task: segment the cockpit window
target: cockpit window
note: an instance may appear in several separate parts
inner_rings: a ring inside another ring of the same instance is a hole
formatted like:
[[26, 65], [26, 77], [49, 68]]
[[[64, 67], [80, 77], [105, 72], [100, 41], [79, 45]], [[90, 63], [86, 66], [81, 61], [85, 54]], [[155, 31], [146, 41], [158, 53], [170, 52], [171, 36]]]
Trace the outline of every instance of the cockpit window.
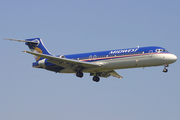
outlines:
[[156, 49], [156, 52], [169, 52], [165, 49]]

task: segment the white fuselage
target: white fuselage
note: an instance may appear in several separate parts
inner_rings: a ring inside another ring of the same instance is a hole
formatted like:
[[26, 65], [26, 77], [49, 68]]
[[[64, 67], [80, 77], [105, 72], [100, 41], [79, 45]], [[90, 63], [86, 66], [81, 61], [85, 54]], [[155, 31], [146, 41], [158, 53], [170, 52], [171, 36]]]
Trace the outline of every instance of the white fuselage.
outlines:
[[[174, 54], [168, 53], [146, 53], [142, 54], [127, 55], [123, 56], [113, 56], [112, 59], [102, 60], [96, 61], [91, 63], [95, 63], [100, 64], [102, 65], [100, 67], [86, 68], [82, 71], [85, 72], [94, 72], [102, 70], [104, 71], [107, 70], [121, 69], [132, 68], [144, 67], [157, 66], [161, 66], [166, 64], [170, 64], [176, 61], [177, 59], [177, 58]], [[61, 73], [72, 73], [75, 71], [71, 71], [70, 67], [68, 70], [68, 68], [63, 70], [62, 69]]]

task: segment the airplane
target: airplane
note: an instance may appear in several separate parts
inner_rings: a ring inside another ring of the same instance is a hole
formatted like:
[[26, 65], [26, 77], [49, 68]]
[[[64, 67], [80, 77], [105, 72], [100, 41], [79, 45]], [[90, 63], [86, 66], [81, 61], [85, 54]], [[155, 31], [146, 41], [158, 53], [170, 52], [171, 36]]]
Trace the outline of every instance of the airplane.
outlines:
[[145, 67], [158, 66], [164, 66], [163, 72], [168, 72], [167, 66], [168, 68], [170, 63], [174, 63], [177, 59], [176, 55], [173, 54], [169, 52], [164, 48], [156, 46], [142, 47], [136, 46], [138, 47], [133, 48], [119, 49], [104, 51], [93, 52], [87, 53], [74, 54], [66, 55], [54, 55], [50, 53], [44, 45], [41, 39], [39, 38], [35, 38], [22, 40], [3, 38], [6, 40], [16, 41], [21, 42], [25, 42], [25, 44], [29, 47], [30, 51], [24, 51], [22, 52], [28, 53], [34, 55], [36, 62], [33, 62], [32, 67], [36, 68], [40, 68], [58, 73], [75, 73], [77, 77], [83, 78], [83, 73], [90, 73], [90, 76], [93, 76], [93, 81], [98, 82], [100, 81], [100, 77], [104, 77], [106, 78], [110, 76], [116, 77], [121, 79], [123, 77], [116, 72], [114, 71], [117, 69], [121, 69]]

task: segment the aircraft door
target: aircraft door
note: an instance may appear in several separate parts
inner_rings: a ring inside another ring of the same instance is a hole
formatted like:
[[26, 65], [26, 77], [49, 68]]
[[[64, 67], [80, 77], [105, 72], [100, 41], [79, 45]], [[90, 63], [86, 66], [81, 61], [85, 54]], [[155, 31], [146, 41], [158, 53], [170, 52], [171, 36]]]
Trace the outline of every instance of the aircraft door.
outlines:
[[153, 55], [153, 50], [149, 50], [149, 55], [147, 55], [151, 58]]

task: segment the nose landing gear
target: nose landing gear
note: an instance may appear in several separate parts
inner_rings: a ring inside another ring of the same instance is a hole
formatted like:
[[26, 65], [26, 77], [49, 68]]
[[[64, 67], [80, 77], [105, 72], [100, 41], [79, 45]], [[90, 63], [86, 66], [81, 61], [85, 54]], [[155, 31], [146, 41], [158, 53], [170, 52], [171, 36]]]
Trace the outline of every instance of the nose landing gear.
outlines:
[[168, 69], [164, 68], [163, 71], [165, 73], [169, 72], [168, 71]]
[[164, 66], [163, 72], [166, 73], [168, 72], [168, 69], [165, 67], [169, 67], [168, 63], [167, 65], [166, 63]]

